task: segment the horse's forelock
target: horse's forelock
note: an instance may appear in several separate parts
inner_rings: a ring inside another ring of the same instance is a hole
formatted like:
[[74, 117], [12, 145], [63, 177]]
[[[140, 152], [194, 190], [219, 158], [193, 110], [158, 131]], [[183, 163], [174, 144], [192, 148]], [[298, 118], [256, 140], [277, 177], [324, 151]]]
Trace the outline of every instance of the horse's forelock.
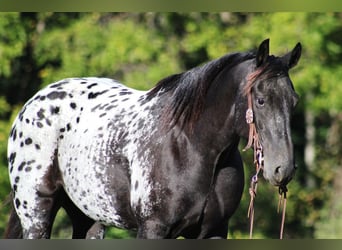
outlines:
[[267, 66], [262, 66], [264, 67], [259, 67], [254, 71], [246, 76], [246, 83], [243, 89], [243, 95], [247, 96], [250, 92], [256, 81], [263, 73], [265, 71], [265, 67]]
[[279, 59], [279, 58], [272, 56], [270, 56], [268, 61], [264, 64], [256, 68], [253, 72], [249, 73], [246, 77], [246, 83], [242, 90], [243, 95], [246, 96], [248, 95], [255, 84], [257, 80], [264, 80], [279, 75], [279, 73], [284, 72], [288, 70], [288, 68], [284, 66], [284, 65]]

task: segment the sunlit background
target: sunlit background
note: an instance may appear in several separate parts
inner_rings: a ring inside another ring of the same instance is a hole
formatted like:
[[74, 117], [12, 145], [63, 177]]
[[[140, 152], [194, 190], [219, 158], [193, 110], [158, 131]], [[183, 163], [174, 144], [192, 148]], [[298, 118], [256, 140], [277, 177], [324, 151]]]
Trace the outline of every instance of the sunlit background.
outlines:
[[[284, 238], [342, 238], [342, 142], [342, 13], [227, 13], [48, 13], [43, 13], [0, 13], [0, 235], [4, 230], [7, 222], [10, 206], [7, 198], [10, 191], [6, 154], [7, 140], [11, 124], [15, 116], [22, 106], [36, 91], [50, 83], [68, 77], [99, 76], [114, 78], [131, 87], [145, 90], [151, 88], [161, 79], [171, 74], [178, 73], [228, 53], [254, 50], [265, 38], [270, 38], [270, 54], [281, 55], [291, 50], [297, 42], [301, 42], [303, 47], [302, 56], [298, 66], [291, 71], [291, 77], [300, 99], [293, 120], [292, 128], [298, 170], [295, 179], [289, 184], [288, 203]], [[254, 238], [278, 238], [281, 217], [277, 212], [278, 196], [277, 189], [260, 179], [256, 203]], [[247, 210], [249, 201], [247, 187], [254, 170], [251, 152], [243, 152], [246, 177], [246, 186], [240, 206], [230, 222], [229, 231], [229, 238], [248, 238]], [[53, 238], [71, 238], [71, 226], [62, 209], [56, 219], [53, 232]], [[107, 238], [125, 238], [134, 237], [135, 233], [108, 228]]]

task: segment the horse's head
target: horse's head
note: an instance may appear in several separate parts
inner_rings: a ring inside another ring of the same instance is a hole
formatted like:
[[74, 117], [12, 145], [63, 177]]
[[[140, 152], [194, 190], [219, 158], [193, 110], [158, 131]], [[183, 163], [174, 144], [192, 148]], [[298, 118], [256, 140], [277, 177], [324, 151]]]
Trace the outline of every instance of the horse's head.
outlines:
[[264, 168], [263, 170], [264, 176], [272, 184], [278, 186], [285, 186], [292, 178], [295, 172], [295, 168], [293, 148], [290, 125], [291, 115], [298, 101], [298, 97], [288, 74], [289, 69], [296, 65], [301, 55], [301, 46], [299, 42], [294, 49], [282, 57], [269, 56], [269, 40], [265, 40], [259, 47], [253, 64], [254, 70], [248, 76], [244, 91], [245, 96], [250, 95], [252, 108], [254, 113], [254, 120], [259, 139], [263, 149], [264, 159]]

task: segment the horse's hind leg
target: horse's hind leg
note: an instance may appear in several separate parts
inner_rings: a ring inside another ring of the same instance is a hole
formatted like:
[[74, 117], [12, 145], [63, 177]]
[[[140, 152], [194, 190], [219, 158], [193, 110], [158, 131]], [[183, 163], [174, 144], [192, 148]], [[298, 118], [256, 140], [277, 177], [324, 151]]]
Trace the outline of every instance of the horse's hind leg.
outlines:
[[105, 230], [105, 226], [98, 222], [95, 222], [88, 231], [86, 237], [86, 239], [102, 239], [104, 238]]
[[[53, 224], [56, 215], [61, 206], [60, 201], [60, 194], [62, 190], [60, 186], [55, 181], [56, 175], [50, 171], [48, 175], [44, 178], [44, 183], [39, 186], [38, 190], [35, 195], [31, 197], [30, 201], [27, 201], [26, 208], [24, 203], [23, 208], [29, 213], [25, 213], [21, 217], [22, 224], [23, 230], [23, 238], [31, 238], [35, 239], [44, 238], [50, 238]], [[34, 196], [34, 200], [32, 199]]]
[[52, 226], [56, 213], [60, 207], [58, 201], [58, 194], [61, 189], [61, 179], [57, 164], [55, 161], [51, 162], [51, 158], [49, 159], [50, 163], [42, 160], [43, 156], [39, 160], [30, 159], [30, 154], [22, 154], [22, 157], [17, 156], [16, 162], [11, 168], [11, 181], [13, 193], [13, 203], [17, 214], [20, 220], [23, 231], [23, 238], [49, 238], [51, 233]]
[[25, 227], [23, 227], [23, 232], [24, 238], [31, 238], [35, 239], [44, 238], [50, 238], [53, 222], [55, 218], [56, 212], [54, 208], [53, 210], [53, 200], [50, 198], [41, 198], [36, 204], [37, 209], [31, 216], [31, 220], [32, 220], [30, 224], [25, 223]]
[[85, 238], [90, 239], [104, 239], [104, 226], [97, 222], [96, 222], [84, 214], [70, 199], [67, 195], [63, 189], [60, 195], [61, 206], [64, 208], [70, 219], [72, 223], [73, 227], [73, 232], [72, 239], [83, 239]]

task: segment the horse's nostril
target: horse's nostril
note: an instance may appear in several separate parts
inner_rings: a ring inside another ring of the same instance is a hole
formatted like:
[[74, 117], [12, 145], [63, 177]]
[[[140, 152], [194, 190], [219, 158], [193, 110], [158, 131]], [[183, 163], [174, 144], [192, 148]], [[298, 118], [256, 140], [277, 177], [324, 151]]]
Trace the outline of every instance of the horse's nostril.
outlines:
[[280, 174], [280, 169], [281, 167], [279, 165], [277, 168], [276, 166], [275, 173], [276, 174]]

